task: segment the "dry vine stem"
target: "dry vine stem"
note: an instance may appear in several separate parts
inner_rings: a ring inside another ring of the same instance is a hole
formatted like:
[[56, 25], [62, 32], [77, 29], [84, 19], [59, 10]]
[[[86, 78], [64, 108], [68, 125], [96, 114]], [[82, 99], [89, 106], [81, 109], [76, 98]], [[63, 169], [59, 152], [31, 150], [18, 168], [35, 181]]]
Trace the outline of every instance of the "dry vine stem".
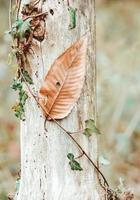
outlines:
[[[58, 121], [51, 117], [49, 113], [46, 112], [46, 111], [39, 102], [35, 95], [34, 95], [25, 79], [20, 67], [19, 68], [20, 72], [25, 83], [28, 89], [28, 90], [37, 103], [42, 109], [50, 118], [52, 121], [53, 121], [66, 133], [73, 141], [81, 151], [83, 156], [84, 154], [85, 156], [93, 166], [99, 174], [100, 174], [104, 181], [104, 183], [108, 188], [109, 186], [109, 185], [106, 179], [103, 174], [92, 160], [88, 155], [83, 149], [81, 146], [74, 138], [71, 134], [71, 133], [67, 131], [64, 127], [60, 125]], [[105, 188], [102, 184], [102, 186], [105, 191]]]
[[[85, 151], [84, 151], [82, 147], [75, 139], [71, 134], [71, 133], [64, 128], [64, 127], [59, 124], [59, 122], [50, 116], [49, 113], [47, 113], [39, 102], [37, 97], [35, 96], [26, 80], [22, 72], [22, 66], [21, 62], [22, 58], [18, 57], [16, 53], [16, 55], [18, 64], [18, 67], [20, 74], [22, 77], [29, 92], [36, 102], [48, 116], [49, 116], [52, 121], [56, 123], [59, 128], [61, 128], [66, 135], [71, 139], [80, 150], [81, 151], [81, 155], [78, 157], [76, 158], [80, 158], [81, 156], [85, 156], [87, 159], [89, 161], [96, 171], [102, 178], [104, 182], [104, 184], [101, 184], [102, 188], [106, 191], [106, 188], [109, 188], [109, 185], [105, 177], [98, 167]], [[37, 17], [43, 15], [41, 14], [46, 14], [46, 11], [45, 13], [41, 13], [37, 15], [29, 16], [26, 18], [25, 19]], [[21, 2], [21, 0], [18, 1], [17, 20], [18, 19], [19, 13]], [[96, 77], [96, 64], [95, 66], [95, 70], [94, 72]], [[95, 55], [95, 60], [96, 58], [96, 53]], [[19, 44], [16, 45], [19, 47]], [[97, 108], [96, 107], [96, 112], [97, 112]], [[96, 88], [96, 83], [95, 86]], [[95, 107], [97, 106], [96, 104]], [[96, 114], [97, 117], [97, 113]], [[96, 94], [96, 91], [95, 92]]]

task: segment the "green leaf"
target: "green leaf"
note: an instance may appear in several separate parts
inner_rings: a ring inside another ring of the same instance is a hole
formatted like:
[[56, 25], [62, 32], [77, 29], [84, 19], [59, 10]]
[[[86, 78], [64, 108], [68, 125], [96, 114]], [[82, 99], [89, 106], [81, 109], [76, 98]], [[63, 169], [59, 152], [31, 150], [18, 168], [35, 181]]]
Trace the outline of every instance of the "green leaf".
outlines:
[[89, 128], [85, 128], [83, 134], [87, 136], [88, 137], [92, 136], [93, 134], [93, 130]]
[[12, 108], [12, 109], [15, 113], [15, 116], [20, 119], [24, 121], [25, 120], [24, 115], [24, 108], [22, 104], [18, 103], [19, 104], [15, 104]]
[[31, 19], [28, 19], [24, 21], [23, 22], [19, 28], [18, 29], [19, 38], [22, 40], [24, 40], [25, 36], [25, 35], [28, 31], [28, 33], [31, 31], [30, 24]]
[[20, 19], [16, 20], [16, 21], [12, 26], [11, 34], [14, 38], [18, 38], [19, 36], [19, 30], [21, 27], [23, 23], [23, 20], [21, 19]]
[[25, 38], [25, 36], [27, 32], [29, 33], [31, 31], [30, 24], [31, 19], [30, 18], [26, 20], [19, 19], [17, 20], [16, 21], [12, 26], [11, 35], [15, 38], [19, 38], [22, 42]]
[[83, 134], [87, 136], [88, 137], [92, 136], [94, 133], [99, 134], [101, 134], [100, 130], [95, 126], [95, 121], [92, 119], [88, 119], [90, 120], [86, 120], [85, 123], [85, 128]]
[[13, 82], [12, 87], [14, 90], [20, 92], [18, 93], [19, 95], [19, 102], [11, 108], [14, 110], [15, 114], [16, 117], [22, 120], [25, 120], [24, 114], [25, 112], [24, 108], [26, 101], [28, 97], [27, 93], [23, 90], [23, 88], [21, 80], [17, 79], [14, 79]]
[[103, 165], [107, 165], [105, 166], [110, 165], [110, 161], [106, 159], [102, 154], [99, 158], [99, 163]]
[[73, 160], [74, 159], [74, 155], [71, 153], [70, 152], [67, 156], [69, 160]]
[[82, 171], [83, 170], [79, 163], [75, 160], [73, 160], [69, 162], [69, 164], [71, 168], [71, 170]]
[[71, 168], [71, 170], [82, 171], [83, 170], [81, 166], [80, 167], [80, 163], [78, 163], [75, 159], [73, 154], [71, 153], [70, 152], [67, 156], [67, 157], [70, 161], [69, 164]]
[[24, 90], [20, 90], [22, 91], [19, 91], [19, 97], [20, 103], [24, 106], [28, 97], [28, 96]]
[[22, 84], [20, 80], [16, 79], [14, 79], [12, 84], [11, 87], [11, 88], [15, 90], [15, 91], [23, 89], [22, 88]]
[[33, 81], [28, 72], [29, 71], [24, 70], [23, 73], [23, 75], [25, 79], [29, 84], [33, 84]]
[[76, 26], [76, 12], [78, 10], [71, 7], [69, 9], [70, 21], [69, 28], [70, 30], [75, 28]]

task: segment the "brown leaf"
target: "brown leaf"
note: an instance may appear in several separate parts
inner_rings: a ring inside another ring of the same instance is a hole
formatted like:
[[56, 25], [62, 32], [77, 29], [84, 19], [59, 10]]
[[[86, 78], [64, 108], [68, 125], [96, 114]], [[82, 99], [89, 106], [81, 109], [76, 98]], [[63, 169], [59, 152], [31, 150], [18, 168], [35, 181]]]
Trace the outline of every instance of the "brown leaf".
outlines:
[[70, 112], [74, 106], [74, 105], [80, 96], [81, 91], [83, 87], [85, 75], [86, 56], [87, 46], [87, 38], [88, 37], [84, 36], [64, 52], [61, 56], [57, 58], [51, 67], [46, 77], [45, 76], [45, 81], [43, 85], [40, 90], [40, 96], [41, 94], [40, 103], [46, 111], [46, 115], [49, 114], [52, 118], [57, 119], [61, 119], [67, 116]]

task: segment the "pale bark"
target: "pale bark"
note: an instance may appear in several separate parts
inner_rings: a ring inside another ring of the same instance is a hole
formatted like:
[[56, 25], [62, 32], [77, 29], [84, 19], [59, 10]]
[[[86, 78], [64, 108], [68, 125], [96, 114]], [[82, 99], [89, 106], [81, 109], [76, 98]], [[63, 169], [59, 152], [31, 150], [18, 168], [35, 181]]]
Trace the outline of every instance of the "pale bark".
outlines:
[[[53, 122], [47, 122], [47, 127], [48, 133], [45, 133], [44, 128], [44, 118], [42, 110], [37, 105], [33, 98], [30, 97], [26, 105], [26, 121], [21, 123], [21, 176], [20, 187], [17, 199], [20, 200], [95, 200], [99, 199], [97, 191], [97, 176], [95, 171], [91, 165], [85, 157], [80, 158], [79, 161], [84, 170], [80, 172], [76, 172], [71, 170], [68, 164], [67, 154], [70, 152], [77, 156], [81, 153], [80, 152], [75, 145], [61, 129]], [[93, 53], [94, 15], [94, 4], [93, 0], [78, 0], [70, 1], [73, 7], [77, 8], [77, 24], [76, 28], [72, 30], [68, 30], [69, 20], [69, 14], [66, 0], [62, 1], [52, 0], [45, 0], [43, 6], [43, 11], [48, 11], [53, 8], [54, 15], [49, 14], [46, 20], [47, 38], [41, 43], [44, 63], [44, 67], [42, 62], [40, 50], [34, 49], [36, 54], [29, 56], [32, 72], [36, 95], [42, 83], [44, 76], [55, 59], [66, 49], [88, 31], [88, 47], [86, 71], [86, 78], [84, 88], [80, 98], [78, 102], [75, 106], [71, 114], [67, 118], [60, 121], [61, 124], [69, 131], [77, 131], [84, 127], [84, 121], [90, 118], [94, 118], [94, 111], [93, 107], [94, 100], [93, 91], [94, 71], [93, 67], [94, 59]], [[80, 133], [74, 136], [84, 149], [95, 162], [96, 164], [97, 154], [97, 141], [95, 135], [89, 139]], [[22, 4], [28, 1], [22, 0]]]

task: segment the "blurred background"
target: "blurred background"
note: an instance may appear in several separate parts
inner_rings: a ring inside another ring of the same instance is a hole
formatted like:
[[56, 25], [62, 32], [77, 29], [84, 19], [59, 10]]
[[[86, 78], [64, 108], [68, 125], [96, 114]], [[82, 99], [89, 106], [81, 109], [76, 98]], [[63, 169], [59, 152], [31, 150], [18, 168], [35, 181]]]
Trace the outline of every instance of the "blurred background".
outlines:
[[[99, 137], [100, 160], [102, 164], [102, 169], [106, 175], [111, 185], [115, 188], [119, 184], [120, 180], [125, 182], [126, 185], [134, 191], [135, 197], [136, 200], [140, 199], [140, 149], [139, 145], [140, 139], [140, 79], [140, 13], [140, 0], [96, 0], [97, 4], [97, 56], [98, 78], [98, 116], [99, 126], [102, 132], [102, 136]], [[8, 1], [4, 0], [0, 0], [0, 76], [0, 200], [7, 200], [6, 195], [10, 193], [14, 193], [16, 182], [20, 168], [19, 130], [19, 121], [15, 118], [11, 108], [16, 100], [16, 94], [11, 90], [10, 85], [15, 73], [15, 65], [11, 63], [11, 58], [9, 55], [9, 45], [10, 41], [8, 36], [4, 34], [8, 29]]]

